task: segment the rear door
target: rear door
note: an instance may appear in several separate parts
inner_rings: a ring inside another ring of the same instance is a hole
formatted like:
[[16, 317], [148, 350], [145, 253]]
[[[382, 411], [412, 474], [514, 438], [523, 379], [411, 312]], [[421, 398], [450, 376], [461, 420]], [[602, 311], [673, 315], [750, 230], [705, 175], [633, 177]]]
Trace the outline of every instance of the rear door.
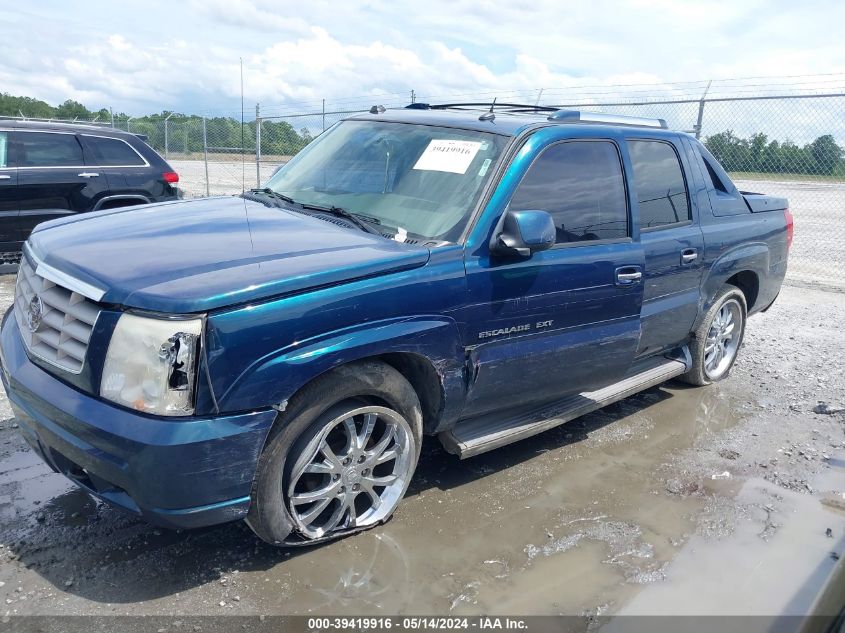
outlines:
[[148, 161], [142, 156], [126, 141], [119, 138], [85, 134], [81, 134], [80, 138], [84, 146], [87, 162], [97, 167], [96, 171], [107, 180], [109, 191], [107, 195], [109, 200], [119, 200], [125, 196], [144, 194], [149, 195], [151, 172]]
[[17, 183], [17, 174], [12, 153], [11, 132], [0, 130], [0, 252], [19, 251], [18, 214]]
[[642, 320], [642, 334], [638, 351], [639, 355], [647, 355], [681, 343], [688, 337], [699, 310], [700, 288], [704, 252], [702, 232], [688, 194], [686, 154], [681, 146], [676, 146], [674, 138], [638, 138], [631, 136], [626, 140], [632, 168], [630, 179], [638, 210], [638, 221], [641, 241], [645, 254]]
[[538, 209], [551, 213], [558, 233], [554, 248], [525, 257], [491, 257], [487, 246], [468, 252], [465, 260], [469, 297], [465, 341], [473, 373], [465, 415], [475, 415], [507, 407], [590, 390], [616, 382], [624, 376], [634, 359], [640, 334], [641, 275], [643, 268], [643, 251], [633, 238], [620, 149], [616, 138], [561, 139], [562, 131], [546, 128], [528, 142], [540, 145], [514, 192], [506, 204], [511, 210]]
[[71, 132], [41, 131], [19, 131], [13, 132], [18, 162], [18, 191], [20, 208], [19, 223], [22, 238], [25, 239], [36, 225], [44, 221], [91, 209], [95, 201], [107, 188], [107, 182], [98, 169], [86, 166], [83, 148], [77, 135]]

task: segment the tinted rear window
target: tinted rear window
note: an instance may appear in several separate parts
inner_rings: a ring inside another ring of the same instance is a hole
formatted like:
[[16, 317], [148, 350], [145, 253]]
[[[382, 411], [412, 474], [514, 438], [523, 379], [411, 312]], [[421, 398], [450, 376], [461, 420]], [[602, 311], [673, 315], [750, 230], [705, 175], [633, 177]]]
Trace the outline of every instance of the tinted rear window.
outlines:
[[652, 228], [686, 221], [690, 219], [690, 213], [685, 182], [677, 154], [669, 142], [637, 140], [628, 143], [633, 169], [633, 181], [639, 205], [640, 228]]
[[109, 138], [100, 137], [86, 136], [85, 141], [91, 151], [91, 158], [88, 163], [104, 166], [141, 166], [145, 165], [144, 159], [127, 143], [122, 140]]
[[731, 194], [735, 193], [735, 187], [722, 167], [711, 153], [701, 144], [697, 142], [695, 144], [698, 151], [706, 168], [707, 175], [711, 182], [713, 188], [721, 192]]
[[615, 145], [606, 141], [576, 141], [556, 144], [545, 150], [529, 169], [511, 200], [510, 209], [515, 210], [544, 210], [551, 214], [556, 227], [557, 243], [564, 243], [628, 237], [627, 206], [623, 175], [619, 155]]
[[16, 135], [19, 141], [18, 165], [21, 167], [84, 166], [82, 148], [75, 135], [63, 133], [33, 132], [23, 132]]

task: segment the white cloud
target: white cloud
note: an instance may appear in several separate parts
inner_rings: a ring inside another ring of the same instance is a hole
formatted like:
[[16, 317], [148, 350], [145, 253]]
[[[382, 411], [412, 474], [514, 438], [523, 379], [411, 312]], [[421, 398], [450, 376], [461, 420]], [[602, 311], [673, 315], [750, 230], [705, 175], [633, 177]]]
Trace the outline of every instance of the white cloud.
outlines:
[[[235, 109], [240, 101], [239, 59], [243, 57], [246, 102], [273, 106], [324, 99], [331, 101], [415, 90], [422, 97], [497, 93], [532, 100], [541, 88], [553, 100], [594, 100], [625, 92], [638, 96], [698, 93], [703, 84], [672, 86], [666, 84], [718, 77], [845, 72], [845, 50], [833, 25], [845, 21], [845, 5], [813, 0], [797, 5], [759, 0], [707, 3], [676, 0], [599, 0], [589, 3], [563, 3], [558, 0], [431, 0], [425, 3], [397, 1], [390, 3], [279, 2], [275, 0], [196, 0], [186, 5], [149, 0], [146, 14], [167, 16], [160, 20], [139, 20], [133, 8], [93, 2], [83, 18], [59, 0], [47, 0], [39, 6], [7, 16], [0, 42], [0, 85], [4, 91], [38, 97], [56, 103], [72, 97], [92, 107], [110, 106], [135, 114], [168, 109], [187, 111]], [[814, 87], [834, 85], [818, 77]], [[624, 87], [645, 82], [655, 86]]]
[[108, 42], [111, 47], [118, 51], [127, 51], [131, 49], [130, 45], [122, 35], [116, 34], [108, 37]]
[[297, 17], [286, 16], [279, 12], [279, 3], [264, 3], [251, 0], [191, 0], [190, 5], [191, 10], [196, 14], [207, 16], [216, 22], [243, 27], [247, 29], [262, 32], [273, 31], [285, 33], [305, 33], [309, 28], [309, 23]]

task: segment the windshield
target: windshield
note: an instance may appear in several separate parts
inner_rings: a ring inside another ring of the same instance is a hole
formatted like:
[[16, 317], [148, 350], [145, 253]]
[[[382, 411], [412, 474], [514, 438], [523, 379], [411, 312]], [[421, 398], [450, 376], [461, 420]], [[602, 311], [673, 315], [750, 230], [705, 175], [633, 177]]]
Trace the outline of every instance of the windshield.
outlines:
[[492, 170], [508, 139], [499, 135], [467, 130], [412, 124], [362, 121], [345, 121], [331, 128], [303, 150], [267, 182], [268, 187], [303, 204], [340, 207], [350, 212], [378, 222], [383, 232], [428, 239], [455, 241], [462, 231]]

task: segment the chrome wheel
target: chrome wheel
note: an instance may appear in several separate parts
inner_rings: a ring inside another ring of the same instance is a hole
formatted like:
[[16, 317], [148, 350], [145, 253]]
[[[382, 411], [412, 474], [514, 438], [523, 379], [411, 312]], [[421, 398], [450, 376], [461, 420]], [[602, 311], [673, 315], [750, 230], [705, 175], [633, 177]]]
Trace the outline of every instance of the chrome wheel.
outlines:
[[725, 302], [718, 311], [710, 326], [704, 346], [704, 367], [707, 377], [712, 380], [716, 380], [723, 376], [730, 368], [737, 353], [741, 338], [743, 313], [742, 308], [737, 300], [732, 298]]
[[338, 531], [372, 525], [388, 517], [402, 498], [415, 467], [415, 449], [413, 435], [407, 421], [396, 412], [380, 406], [366, 406], [329, 415], [330, 419], [307, 445], [291, 470], [286, 503], [297, 528], [304, 536], [317, 539]]

